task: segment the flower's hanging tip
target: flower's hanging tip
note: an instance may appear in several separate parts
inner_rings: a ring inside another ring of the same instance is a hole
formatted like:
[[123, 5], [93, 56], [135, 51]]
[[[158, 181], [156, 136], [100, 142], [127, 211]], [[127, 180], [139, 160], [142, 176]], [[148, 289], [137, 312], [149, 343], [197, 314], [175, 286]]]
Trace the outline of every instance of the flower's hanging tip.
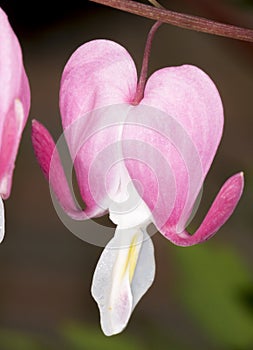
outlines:
[[197, 231], [193, 235], [189, 235], [185, 230], [181, 235], [177, 235], [169, 232], [164, 235], [169, 239], [175, 244], [181, 246], [189, 246], [201, 243], [211, 238], [226, 222], [230, 217], [234, 211], [241, 197], [243, 191], [244, 183], [244, 177], [242, 172], [232, 175], [232, 176], [226, 180], [216, 197], [212, 205], [202, 223]]
[[35, 127], [37, 123], [39, 123], [36, 119], [32, 119], [31, 121], [32, 127], [34, 126]]
[[149, 288], [154, 280], [155, 269], [154, 252], [152, 241], [144, 230], [136, 227], [131, 229], [117, 229], [114, 237], [106, 246], [98, 262], [92, 282], [91, 293], [98, 305], [100, 313], [101, 327], [105, 335], [109, 336], [117, 334], [123, 331], [127, 325], [133, 310], [140, 299]]
[[3, 201], [1, 195], [0, 198], [0, 243], [2, 242], [4, 237], [5, 231], [5, 219], [4, 206]]
[[[40, 143], [44, 137], [45, 138], [48, 134], [49, 136], [49, 133], [42, 123], [41, 123], [35, 119], [32, 120], [31, 130], [31, 134], [32, 142], [34, 149], [35, 153], [38, 146], [37, 143]], [[47, 138], [49, 138], [48, 136]]]
[[230, 179], [234, 179], [232, 178], [236, 179], [240, 179], [240, 177], [243, 181], [244, 177], [244, 172], [242, 171], [239, 172], [231, 176]]
[[39, 122], [35, 119], [33, 119], [32, 122], [32, 130], [31, 135], [32, 143], [35, 155], [43, 173], [47, 180], [49, 179], [50, 165], [50, 164], [55, 147], [55, 145], [54, 141], [52, 137], [46, 128]]
[[31, 139], [33, 147], [33, 148], [36, 155], [37, 147], [37, 135], [39, 135], [39, 129], [40, 123], [35, 119], [33, 119], [31, 125]]
[[36, 150], [37, 142], [41, 137], [40, 135], [44, 134], [44, 126], [39, 122], [35, 119], [34, 120], [33, 118], [31, 127], [31, 131], [32, 145], [33, 143], [34, 150]]
[[32, 127], [32, 131], [35, 132], [40, 130], [38, 129], [44, 128], [42, 124], [38, 121], [36, 119], [32, 119], [32, 123], [31, 121]]
[[238, 175], [241, 179], [241, 180], [244, 185], [244, 172], [242, 171], [238, 173]]
[[244, 186], [244, 174], [243, 172], [239, 172], [234, 175], [231, 176], [225, 183], [223, 187], [224, 188], [226, 189], [226, 196], [235, 203], [235, 207], [242, 194]]
[[[127, 324], [131, 315], [133, 307], [133, 298], [130, 286], [130, 284], [127, 274], [122, 279], [121, 272], [120, 274], [122, 266], [116, 265], [112, 269], [109, 284], [107, 289], [103, 284], [103, 278], [98, 277], [99, 271], [94, 276], [92, 286], [91, 293], [93, 297], [96, 301], [98, 305], [100, 313], [100, 320], [101, 328], [103, 332], [106, 336], [110, 336], [115, 335], [123, 331]], [[98, 270], [102, 269], [103, 261], [97, 266]], [[113, 252], [110, 253], [114, 254]]]
[[242, 171], [240, 172], [237, 174], [236, 174], [238, 178], [238, 182], [240, 183], [242, 188], [244, 187], [244, 172]]

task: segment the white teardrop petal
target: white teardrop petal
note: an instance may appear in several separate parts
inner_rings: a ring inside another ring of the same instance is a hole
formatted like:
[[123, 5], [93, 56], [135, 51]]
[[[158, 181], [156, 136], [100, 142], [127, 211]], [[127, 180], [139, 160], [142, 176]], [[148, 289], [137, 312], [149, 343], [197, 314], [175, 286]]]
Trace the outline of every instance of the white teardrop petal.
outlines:
[[144, 231], [143, 243], [139, 255], [138, 259], [138, 263], [136, 266], [135, 273], [132, 281], [131, 288], [133, 296], [133, 308], [135, 307], [141, 298], [147, 291], [153, 283], [155, 275], [155, 266], [154, 247], [151, 239], [149, 235]]
[[[106, 246], [98, 262], [93, 278], [91, 292], [98, 305], [100, 311], [101, 325], [103, 332], [107, 335], [111, 335], [119, 333], [126, 327], [134, 307], [153, 282], [155, 266], [153, 246], [150, 237], [139, 228], [137, 228], [122, 230], [117, 229], [114, 237]], [[138, 265], [145, 264], [146, 268]]]

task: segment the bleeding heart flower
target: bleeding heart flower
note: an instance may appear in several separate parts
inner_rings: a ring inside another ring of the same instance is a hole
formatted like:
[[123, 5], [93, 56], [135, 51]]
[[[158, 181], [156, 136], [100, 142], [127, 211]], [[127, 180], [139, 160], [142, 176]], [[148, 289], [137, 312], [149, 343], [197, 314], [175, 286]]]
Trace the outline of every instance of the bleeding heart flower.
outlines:
[[152, 242], [147, 232], [147, 226], [152, 222], [163, 235], [177, 245], [188, 246], [202, 242], [210, 238], [224, 223], [231, 215], [241, 195], [243, 187], [243, 176], [241, 172], [228, 179], [221, 189], [204, 220], [194, 235], [188, 234], [185, 228], [206, 175], [210, 167], [222, 135], [223, 123], [223, 109], [219, 94], [214, 84], [206, 74], [196, 67], [187, 65], [165, 68], [155, 72], [148, 80], [142, 98], [136, 102], [137, 74], [133, 60], [125, 49], [114, 42], [105, 40], [95, 40], [85, 44], [75, 51], [65, 67], [61, 80], [60, 105], [64, 133], [74, 165], [81, 196], [86, 205], [84, 210], [78, 209], [73, 198], [62, 167], [59, 155], [55, 149], [55, 144], [47, 130], [39, 122], [33, 121], [32, 141], [36, 156], [41, 167], [63, 209], [71, 216], [76, 219], [100, 216], [108, 212], [112, 221], [117, 225], [115, 235], [105, 248], [98, 262], [92, 284], [92, 294], [99, 306], [103, 331], [107, 335], [119, 333], [124, 329], [135, 306], [153, 282], [155, 271], [154, 252]]
[[7, 199], [10, 194], [12, 183], [12, 179], [15, 163], [17, 153], [22, 133], [28, 116], [30, 105], [30, 91], [28, 81], [23, 64], [21, 49], [18, 40], [9, 23], [6, 15], [0, 7], [0, 241], [2, 241], [4, 234], [4, 209], [2, 199]]

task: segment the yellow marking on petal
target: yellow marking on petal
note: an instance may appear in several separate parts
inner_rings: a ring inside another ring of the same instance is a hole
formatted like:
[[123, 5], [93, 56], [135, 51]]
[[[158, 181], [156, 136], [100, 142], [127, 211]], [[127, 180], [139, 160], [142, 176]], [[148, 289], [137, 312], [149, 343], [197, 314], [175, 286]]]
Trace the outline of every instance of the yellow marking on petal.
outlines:
[[127, 257], [126, 262], [122, 271], [122, 279], [127, 271], [129, 272], [129, 280], [131, 284], [131, 282], [133, 278], [137, 262], [138, 256], [138, 251], [136, 247], [138, 232], [133, 236], [133, 237], [130, 244]]

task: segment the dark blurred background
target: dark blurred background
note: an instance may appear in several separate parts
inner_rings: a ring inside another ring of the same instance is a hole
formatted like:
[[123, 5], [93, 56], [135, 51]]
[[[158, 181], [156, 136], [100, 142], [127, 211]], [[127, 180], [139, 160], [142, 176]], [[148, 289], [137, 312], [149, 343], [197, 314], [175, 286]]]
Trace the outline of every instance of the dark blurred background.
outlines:
[[[30, 137], [32, 119], [36, 118], [48, 128], [56, 139], [62, 134], [58, 102], [60, 79], [64, 66], [72, 52], [83, 43], [96, 38], [107, 38], [118, 42], [127, 48], [140, 70], [145, 38], [153, 21], [84, 1], [59, 2], [55, 3], [47, 0], [35, 2], [7, 0], [0, 3], [19, 39], [23, 50], [24, 60], [31, 87], [32, 101], [30, 116], [22, 140], [15, 171], [11, 197], [5, 202], [6, 212], [6, 236], [0, 248], [0, 350], [65, 349], [154, 349], [158, 347], [166, 349], [216, 349], [249, 350], [253, 348], [253, 192], [253, 45], [233, 40], [185, 30], [164, 24], [157, 33], [154, 41], [150, 63], [150, 73], [162, 67], [187, 63], [197, 65], [209, 74], [216, 84], [222, 96], [225, 112], [225, 128], [223, 138], [215, 160], [206, 180], [201, 205], [193, 226], [199, 224], [223, 182], [233, 173], [243, 170], [245, 174], [245, 191], [238, 207], [232, 217], [212, 240], [198, 247], [177, 248], [157, 233], [153, 238], [156, 253], [157, 271], [154, 284], [138, 305], [126, 330], [119, 336], [107, 339], [100, 331], [98, 309], [90, 294], [91, 279], [102, 249], [82, 241], [67, 230], [58, 217], [52, 204], [48, 186], [36, 162], [32, 149]], [[253, 0], [160, 0], [166, 8], [241, 26], [253, 28]]]

